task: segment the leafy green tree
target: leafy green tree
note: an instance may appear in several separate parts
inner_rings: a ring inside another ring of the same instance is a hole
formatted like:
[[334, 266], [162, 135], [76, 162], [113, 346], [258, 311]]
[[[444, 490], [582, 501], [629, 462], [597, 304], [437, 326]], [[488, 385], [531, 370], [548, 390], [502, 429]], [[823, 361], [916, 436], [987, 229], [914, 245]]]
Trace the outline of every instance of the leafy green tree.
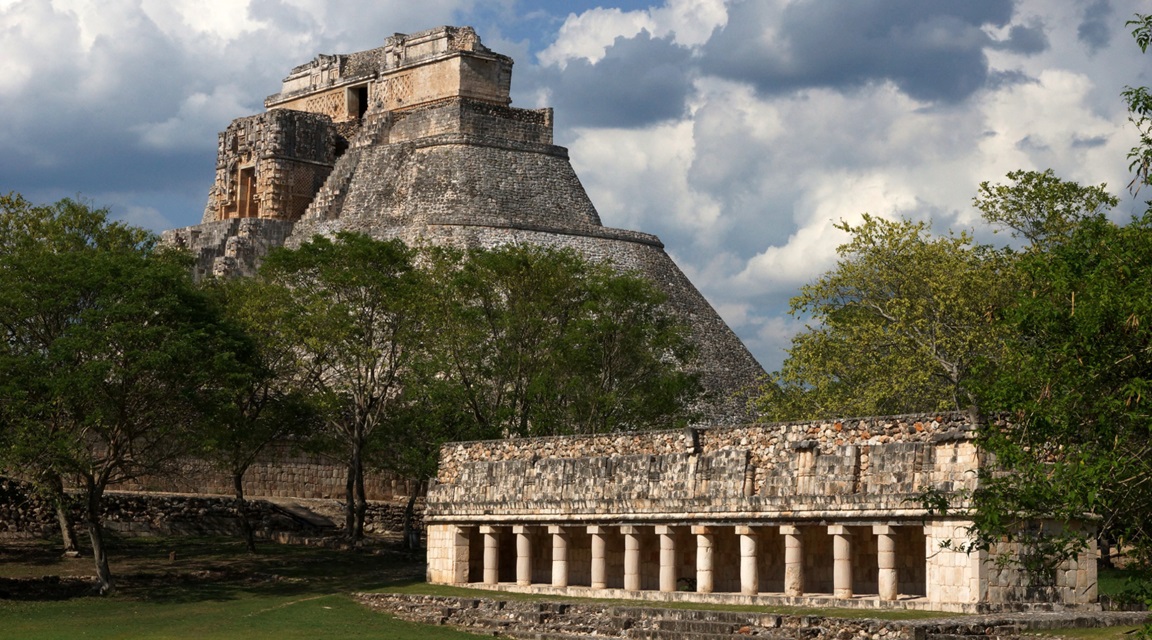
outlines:
[[187, 262], [174, 253], [154, 250], [155, 237], [142, 230], [108, 221], [104, 212], [67, 199], [49, 207], [29, 207], [0, 221], [0, 322], [5, 339], [0, 361], [0, 386], [6, 399], [2, 411], [8, 427], [5, 456], [9, 465], [28, 470], [37, 478], [54, 475], [70, 480], [84, 494], [84, 514], [102, 593], [113, 589], [102, 525], [103, 495], [109, 485], [162, 472], [193, 447], [217, 372], [232, 370], [243, 340], [223, 324], [217, 308], [192, 285]]
[[258, 278], [229, 278], [210, 281], [205, 285], [211, 293], [219, 297], [219, 303], [227, 318], [251, 339], [251, 352], [246, 354], [241, 365], [219, 379], [217, 411], [206, 427], [203, 453], [229, 473], [232, 481], [238, 520], [249, 552], [256, 551], [254, 530], [249, 520], [244, 488], [244, 476], [258, 458], [285, 451], [287, 445], [295, 445], [313, 435], [317, 427], [318, 417], [307, 396], [312, 370], [294, 340], [295, 333], [287, 329], [283, 315], [291, 306], [287, 290], [269, 284]]
[[812, 318], [807, 330], [796, 336], [781, 370], [772, 375], [758, 404], [765, 417], [778, 420], [844, 415], [880, 415], [922, 411], [965, 410], [980, 403], [976, 393], [976, 378], [1001, 356], [1005, 336], [996, 320], [1012, 299], [1017, 279], [1008, 255], [974, 243], [967, 233], [933, 237], [924, 222], [890, 221], [867, 215], [859, 226], [842, 223], [837, 227], [851, 234], [851, 240], [838, 248], [839, 260], [836, 267], [808, 285], [791, 301], [791, 313]]
[[1013, 236], [1027, 240], [1033, 250], [1043, 250], [1067, 238], [1081, 222], [1115, 207], [1118, 203], [1117, 198], [1106, 191], [1106, 185], [1083, 187], [1076, 183], [1062, 180], [1049, 169], [1042, 172], [1017, 170], [1006, 174], [1012, 184], [999, 184], [981, 183], [974, 204], [986, 222], [1010, 229]]
[[[426, 318], [419, 357], [413, 359], [396, 419], [389, 422], [390, 446], [383, 461], [391, 469], [426, 482], [435, 475], [440, 445], [455, 440], [578, 433], [597, 433], [668, 427], [685, 423], [699, 391], [695, 376], [683, 372], [694, 354], [682, 324], [672, 318], [663, 307], [664, 297], [645, 280], [590, 262], [571, 251], [507, 245], [498, 249], [463, 251], [441, 248], [425, 250], [420, 261], [427, 275], [420, 305]], [[405, 524], [411, 522], [411, 500]]]
[[389, 444], [381, 442], [384, 424], [399, 411], [405, 378], [419, 349], [422, 317], [416, 304], [423, 279], [413, 265], [413, 252], [400, 241], [379, 241], [360, 234], [340, 233], [334, 239], [318, 236], [294, 250], [281, 249], [270, 253], [260, 272], [270, 283], [282, 287], [284, 304], [277, 305], [278, 320], [311, 373], [305, 376], [310, 385], [308, 392], [319, 408], [326, 427], [325, 431], [341, 448], [347, 465], [345, 532], [351, 541], [362, 539], [367, 503], [363, 474], [374, 451]]
[[[1105, 536], [1122, 541], [1139, 567], [1152, 565], [1152, 486], [1152, 416], [1149, 412], [1152, 369], [1152, 216], [1146, 215], [1122, 227], [1098, 215], [1081, 220], [1065, 239], [1043, 251], [1031, 251], [1022, 256], [1019, 267], [1025, 279], [1016, 303], [1005, 318], [1013, 336], [1007, 361], [987, 393], [988, 405], [1012, 411], [1012, 426], [1002, 429], [986, 428], [982, 444], [1014, 473], [988, 475], [975, 496], [978, 532], [986, 541], [1018, 534], [1024, 519], [1046, 517], [1069, 522], [1089, 513], [1099, 516], [1099, 528]], [[1056, 561], [1077, 549], [1084, 536], [1060, 541], [1044, 554]]]
[[592, 263], [572, 251], [508, 245], [502, 248], [461, 253], [443, 250], [435, 254], [433, 277], [440, 291], [430, 306], [434, 325], [443, 328], [434, 345], [436, 379], [457, 393], [456, 408], [477, 437], [494, 437], [594, 433], [673, 427], [687, 420], [687, 408], [700, 391], [694, 376], [683, 373], [694, 354], [684, 327], [663, 309], [664, 296], [641, 277], [616, 272], [608, 265]]

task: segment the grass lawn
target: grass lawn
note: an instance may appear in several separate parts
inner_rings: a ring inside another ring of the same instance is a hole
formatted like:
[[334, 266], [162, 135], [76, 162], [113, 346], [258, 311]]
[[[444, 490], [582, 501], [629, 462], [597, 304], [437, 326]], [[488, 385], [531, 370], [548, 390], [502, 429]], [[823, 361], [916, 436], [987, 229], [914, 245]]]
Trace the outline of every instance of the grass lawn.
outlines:
[[[90, 583], [82, 581], [94, 574], [91, 558], [67, 559], [59, 556], [58, 546], [46, 541], [0, 543], [0, 639], [199, 639], [266, 638], [278, 640], [366, 637], [390, 639], [446, 639], [479, 637], [450, 629], [406, 623], [358, 604], [348, 595], [362, 590], [548, 601], [572, 598], [487, 591], [423, 583], [423, 558], [392, 551], [342, 551], [264, 543], [256, 555], [247, 554], [239, 541], [225, 538], [167, 538], [159, 539], [112, 539], [109, 552], [117, 585], [116, 595], [102, 598], [84, 595]], [[856, 618], [910, 619], [959, 615], [934, 612], [732, 606], [689, 603], [659, 603], [670, 608], [710, 609]], [[1130, 626], [1099, 629], [1070, 629], [1045, 632], [1078, 640], [1127, 640]], [[1101, 575], [1101, 592], [1119, 590], [1123, 575]], [[628, 607], [657, 603], [599, 600]], [[46, 576], [60, 578], [16, 582]]]
[[[0, 639], [50, 639], [274, 638], [278, 640], [366, 637], [406, 639], [472, 638], [477, 637], [449, 629], [407, 623], [358, 605], [348, 593], [423, 580], [421, 561], [402, 554], [375, 554], [264, 544], [257, 556], [246, 554], [241, 543], [225, 539], [116, 540], [109, 552], [118, 590], [112, 597], [67, 597], [72, 588], [47, 586], [35, 590], [15, 586], [4, 578], [89, 576], [94, 573], [90, 558], [61, 559], [55, 546], [40, 542], [0, 545], [0, 604]], [[168, 560], [175, 549], [176, 561]]]

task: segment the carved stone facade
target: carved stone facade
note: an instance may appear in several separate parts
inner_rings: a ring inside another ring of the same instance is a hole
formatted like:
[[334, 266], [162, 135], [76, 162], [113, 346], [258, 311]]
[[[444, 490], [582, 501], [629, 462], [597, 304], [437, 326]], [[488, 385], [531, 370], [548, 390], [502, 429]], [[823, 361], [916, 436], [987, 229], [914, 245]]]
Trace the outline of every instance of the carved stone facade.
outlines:
[[643, 274], [668, 295], [670, 308], [690, 325], [700, 352], [696, 368], [709, 395], [698, 409], [709, 423], [735, 423], [748, 418], [744, 393], [754, 388], [763, 369], [663, 250], [660, 240], [649, 234], [605, 227], [570, 164], [567, 149], [553, 145], [553, 110], [509, 107], [512, 59], [486, 49], [471, 28], [443, 27], [413, 34], [395, 34], [377, 49], [345, 55], [323, 55], [292, 70], [279, 93], [266, 99], [267, 113], [236, 120], [221, 134], [216, 181], [210, 193], [202, 225], [166, 232], [167, 241], [189, 248], [197, 257], [197, 276], [252, 274], [270, 247], [296, 246], [316, 235], [356, 230], [376, 237], [466, 247], [492, 247], [516, 242], [575, 249], [589, 258]]
[[[431, 582], [593, 597], [858, 607], [863, 606], [972, 611], [1006, 608], [1097, 608], [1094, 548], [1063, 565], [1052, 584], [1037, 587], [1015, 570], [997, 566], [987, 551], [968, 551], [967, 495], [975, 488], [983, 457], [973, 442], [975, 428], [964, 415], [918, 416], [607, 435], [454, 443], [442, 448], [437, 483], [427, 492], [428, 578]], [[948, 514], [930, 513], [919, 499], [928, 490], [950, 501]]]

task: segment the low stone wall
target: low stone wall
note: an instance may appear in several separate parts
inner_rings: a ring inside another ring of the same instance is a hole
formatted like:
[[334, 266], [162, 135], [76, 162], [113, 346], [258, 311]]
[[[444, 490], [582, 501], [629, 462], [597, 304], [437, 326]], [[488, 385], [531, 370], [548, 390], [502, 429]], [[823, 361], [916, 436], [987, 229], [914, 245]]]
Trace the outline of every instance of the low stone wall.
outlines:
[[[347, 468], [337, 460], [320, 455], [294, 454], [283, 451], [271, 451], [253, 464], [245, 474], [244, 483], [245, 496], [252, 498], [289, 498], [343, 500], [345, 496]], [[190, 459], [180, 463], [175, 473], [162, 477], [147, 478], [114, 486], [118, 491], [188, 493], [227, 496], [234, 495], [231, 476], [216, 466], [203, 460]], [[379, 472], [365, 472], [365, 492], [368, 500], [387, 502], [405, 500], [415, 491], [420, 491], [419, 482], [395, 474]]]
[[[233, 499], [206, 496], [110, 492], [105, 495], [104, 522], [106, 529], [127, 536], [182, 535], [238, 535], [240, 531]], [[0, 477], [0, 537], [41, 538], [57, 536], [59, 531], [54, 508], [32, 491], [27, 484]], [[248, 500], [247, 514], [258, 534], [270, 538], [280, 538], [280, 534], [313, 535], [334, 531], [343, 524], [341, 504], [334, 502], [303, 501], [309, 511], [332, 522], [333, 526], [310, 522], [294, 514], [293, 509], [263, 500]], [[405, 503], [369, 503], [365, 526], [366, 532], [374, 534], [402, 532]], [[423, 531], [423, 502], [418, 500], [415, 512], [415, 526]], [[75, 522], [79, 522], [83, 514], [78, 502], [71, 511]]]
[[469, 631], [514, 638], [553, 639], [584, 637], [673, 639], [730, 636], [750, 636], [790, 640], [834, 640], [853, 639], [876, 640], [1005, 640], [1033, 637], [1036, 631], [1066, 627], [1132, 626], [1150, 622], [1149, 613], [1047, 614], [968, 616], [911, 621], [836, 618], [821, 616], [631, 607], [589, 602], [539, 602], [481, 598], [395, 594], [357, 594], [357, 598], [366, 605], [404, 619], [426, 624], [448, 625]]

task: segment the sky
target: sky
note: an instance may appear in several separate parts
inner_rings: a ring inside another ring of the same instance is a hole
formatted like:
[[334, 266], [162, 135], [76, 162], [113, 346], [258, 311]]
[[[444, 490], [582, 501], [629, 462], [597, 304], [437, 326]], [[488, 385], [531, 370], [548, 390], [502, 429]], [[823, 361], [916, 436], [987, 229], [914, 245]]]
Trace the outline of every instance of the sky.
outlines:
[[0, 192], [17, 191], [36, 203], [79, 196], [122, 219], [157, 231], [199, 223], [214, 171], [217, 134], [234, 118], [258, 113], [291, 68], [324, 53], [347, 53], [382, 46], [387, 36], [448, 24], [473, 26], [489, 48], [514, 58], [513, 107], [555, 107], [556, 143], [568, 147], [573, 164], [606, 225], [658, 234], [670, 254], [769, 371], [777, 369], [805, 319], [788, 315], [789, 297], [836, 264], [836, 248], [848, 238], [835, 224], [859, 221], [862, 214], [929, 221], [935, 231], [970, 229], [981, 242], [1006, 242], [982, 224], [971, 202], [981, 181], [1004, 182], [1008, 171], [1053, 169], [1063, 179], [1106, 186], [1121, 199], [1117, 221], [1144, 209], [1143, 200], [1128, 193], [1127, 151], [1138, 141], [1119, 95], [1125, 86], [1151, 85], [1152, 52], [1143, 57], [1124, 23], [1137, 12], [1152, 13], [1152, 2], [1117, 0], [634, 0], [622, 2], [519, 0], [0, 0]]

